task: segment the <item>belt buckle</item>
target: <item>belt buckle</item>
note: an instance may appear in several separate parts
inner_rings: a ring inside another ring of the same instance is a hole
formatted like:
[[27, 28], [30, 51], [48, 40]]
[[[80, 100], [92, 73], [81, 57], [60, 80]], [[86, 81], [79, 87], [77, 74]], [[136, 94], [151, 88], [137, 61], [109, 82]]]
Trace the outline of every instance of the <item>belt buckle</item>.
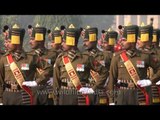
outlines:
[[18, 85], [16, 84], [11, 84], [11, 89], [16, 90], [17, 90]]

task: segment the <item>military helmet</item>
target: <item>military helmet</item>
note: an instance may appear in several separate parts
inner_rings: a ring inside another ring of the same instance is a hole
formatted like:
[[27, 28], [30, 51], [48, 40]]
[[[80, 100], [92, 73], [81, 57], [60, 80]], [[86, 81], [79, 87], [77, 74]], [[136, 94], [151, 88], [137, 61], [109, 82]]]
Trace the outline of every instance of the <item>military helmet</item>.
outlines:
[[108, 44], [111, 45], [115, 45], [116, 42], [118, 37], [118, 33], [110, 28], [109, 27], [108, 31], [106, 31], [104, 39], [104, 41], [108, 41]]
[[52, 33], [52, 40], [53, 40], [55, 44], [60, 44], [62, 42], [62, 38], [61, 31], [57, 26]]
[[126, 38], [127, 42], [134, 43], [136, 43], [138, 36], [138, 31], [139, 29], [137, 25], [134, 25], [130, 24], [126, 26], [124, 26], [123, 37]]
[[45, 27], [41, 27], [39, 24], [35, 24], [37, 25], [32, 29], [32, 32], [31, 37], [34, 37], [36, 41], [44, 41], [45, 39], [45, 37], [47, 30]]
[[22, 44], [23, 42], [24, 37], [25, 33], [25, 29], [21, 28], [16, 24], [14, 25], [13, 26], [9, 32], [9, 37], [11, 40], [11, 44]]
[[80, 35], [80, 29], [76, 28], [75, 27], [72, 23], [67, 29], [66, 27], [66, 30], [64, 32], [64, 40], [66, 44], [66, 45], [73, 46], [77, 45], [78, 43], [78, 42]]
[[97, 41], [98, 39], [98, 28], [94, 27], [87, 26], [85, 29], [84, 34], [84, 35], [83, 39], [86, 40], [86, 39], [90, 41], [91, 42]]
[[153, 26], [151, 25], [146, 25], [142, 22], [141, 26], [139, 28], [139, 33], [140, 41], [145, 42], [150, 41], [151, 43], [153, 36], [152, 37], [153, 34]]

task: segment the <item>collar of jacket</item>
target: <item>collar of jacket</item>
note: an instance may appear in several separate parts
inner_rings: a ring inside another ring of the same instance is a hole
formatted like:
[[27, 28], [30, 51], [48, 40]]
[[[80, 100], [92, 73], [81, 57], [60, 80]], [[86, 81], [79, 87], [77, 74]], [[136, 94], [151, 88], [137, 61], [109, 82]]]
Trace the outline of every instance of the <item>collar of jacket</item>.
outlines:
[[131, 57], [134, 57], [137, 53], [136, 49], [131, 49], [133, 50], [127, 50], [126, 53], [128, 55]]
[[64, 52], [64, 55], [69, 57], [72, 62], [76, 57], [81, 57], [81, 54], [79, 50], [68, 50], [70, 51]]

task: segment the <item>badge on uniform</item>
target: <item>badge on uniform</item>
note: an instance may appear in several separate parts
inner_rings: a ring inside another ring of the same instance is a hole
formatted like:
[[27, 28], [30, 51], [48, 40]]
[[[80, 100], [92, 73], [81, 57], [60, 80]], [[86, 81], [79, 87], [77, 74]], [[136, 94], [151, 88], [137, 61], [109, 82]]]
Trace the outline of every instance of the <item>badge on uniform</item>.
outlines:
[[84, 71], [84, 64], [77, 64], [76, 72], [77, 71]]
[[51, 59], [43, 59], [50, 64], [51, 64]]
[[139, 68], [144, 68], [145, 66], [145, 65], [144, 61], [142, 61], [138, 60], [136, 65], [138, 69]]
[[21, 64], [21, 70], [29, 70], [29, 64]]
[[106, 61], [102, 60], [98, 62], [103, 66], [105, 66], [105, 62]]

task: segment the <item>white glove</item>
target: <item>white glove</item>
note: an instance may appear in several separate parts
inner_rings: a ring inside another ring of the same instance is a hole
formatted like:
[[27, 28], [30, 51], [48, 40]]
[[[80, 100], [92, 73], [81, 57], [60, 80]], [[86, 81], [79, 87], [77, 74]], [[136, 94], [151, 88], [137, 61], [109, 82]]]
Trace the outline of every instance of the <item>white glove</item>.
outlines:
[[21, 84], [29, 87], [36, 87], [37, 85], [36, 81], [26, 81]]
[[144, 79], [142, 80], [138, 80], [137, 83], [140, 87], [146, 87], [152, 85], [152, 82], [148, 79]]
[[156, 85], [160, 85], [160, 79], [157, 83], [156, 81]]
[[51, 86], [53, 85], [53, 77], [50, 77], [50, 78], [47, 82], [48, 85]]
[[0, 103], [0, 105], [3, 105], [3, 103]]
[[109, 103], [109, 105], [115, 105], [115, 103]]
[[83, 88], [80, 88], [79, 92], [81, 92], [83, 94], [93, 94], [94, 92], [95, 91], [91, 88], [85, 87], [81, 87]]

